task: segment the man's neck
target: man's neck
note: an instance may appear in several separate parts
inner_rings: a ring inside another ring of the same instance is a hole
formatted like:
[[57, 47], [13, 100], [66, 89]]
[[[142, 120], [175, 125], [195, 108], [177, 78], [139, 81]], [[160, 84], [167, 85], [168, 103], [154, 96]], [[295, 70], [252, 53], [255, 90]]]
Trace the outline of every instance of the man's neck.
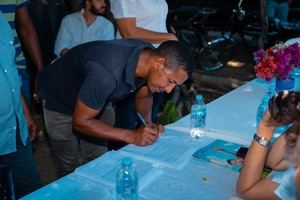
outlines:
[[152, 60], [151, 57], [153, 56], [150, 51], [146, 50], [142, 50], [141, 54], [140, 55], [136, 69], [136, 77], [143, 78], [143, 79], [147, 79], [149, 73], [151, 69], [151, 64]]
[[96, 20], [97, 16], [92, 13], [87, 9], [89, 8], [85, 8], [83, 11], [83, 15], [86, 25], [89, 26]]

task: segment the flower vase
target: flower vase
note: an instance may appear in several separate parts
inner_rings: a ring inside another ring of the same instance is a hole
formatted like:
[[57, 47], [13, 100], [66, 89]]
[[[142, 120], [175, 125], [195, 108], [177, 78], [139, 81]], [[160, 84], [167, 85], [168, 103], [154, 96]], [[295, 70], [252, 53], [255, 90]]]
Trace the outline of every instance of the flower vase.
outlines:
[[295, 68], [291, 74], [291, 77], [294, 78], [295, 82], [294, 89], [292, 90], [296, 91], [300, 91], [300, 68]]
[[279, 92], [285, 90], [293, 90], [295, 85], [295, 81], [294, 78], [288, 77], [287, 79], [281, 80], [283, 79], [278, 79], [277, 77], [276, 82], [276, 90]]

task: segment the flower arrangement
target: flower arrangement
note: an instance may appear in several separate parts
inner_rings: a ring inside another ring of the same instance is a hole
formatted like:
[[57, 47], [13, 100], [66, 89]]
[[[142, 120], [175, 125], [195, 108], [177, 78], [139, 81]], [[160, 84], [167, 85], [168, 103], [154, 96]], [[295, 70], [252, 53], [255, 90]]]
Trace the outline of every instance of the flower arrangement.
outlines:
[[286, 45], [282, 43], [280, 43], [265, 50], [261, 49], [255, 52], [254, 55], [256, 63], [255, 67], [256, 77], [262, 78], [266, 80], [270, 80], [274, 77], [279, 78], [277, 79], [283, 80], [287, 79], [292, 71], [296, 68], [300, 68], [300, 43], [295, 43], [290, 45]]

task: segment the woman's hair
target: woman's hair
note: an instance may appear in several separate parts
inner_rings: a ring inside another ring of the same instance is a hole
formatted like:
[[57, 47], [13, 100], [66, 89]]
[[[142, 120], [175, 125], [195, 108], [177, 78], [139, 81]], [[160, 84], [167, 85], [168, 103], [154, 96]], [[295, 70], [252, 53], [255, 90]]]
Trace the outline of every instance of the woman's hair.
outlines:
[[270, 101], [269, 102], [269, 109], [271, 116], [277, 123], [282, 124], [291, 124], [290, 128], [286, 131], [287, 146], [288, 148], [292, 148], [295, 146], [297, 139], [300, 134], [300, 92], [281, 92], [277, 95], [272, 97]]

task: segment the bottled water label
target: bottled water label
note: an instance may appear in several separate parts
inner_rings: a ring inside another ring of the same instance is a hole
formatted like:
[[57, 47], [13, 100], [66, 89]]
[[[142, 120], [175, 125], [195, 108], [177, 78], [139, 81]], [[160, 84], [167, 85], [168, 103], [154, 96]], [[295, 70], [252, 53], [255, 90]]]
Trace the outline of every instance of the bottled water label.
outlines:
[[201, 128], [192, 128], [190, 134], [190, 136], [197, 139], [204, 136], [205, 134], [205, 130]]
[[117, 200], [137, 200], [138, 198], [138, 177], [136, 171], [132, 165], [132, 159], [128, 158], [124, 158], [122, 161], [122, 165], [120, 169], [117, 174], [116, 181], [116, 190]]
[[137, 195], [136, 186], [125, 186], [121, 184], [118, 184], [117, 187], [117, 200], [136, 200], [138, 199]]

